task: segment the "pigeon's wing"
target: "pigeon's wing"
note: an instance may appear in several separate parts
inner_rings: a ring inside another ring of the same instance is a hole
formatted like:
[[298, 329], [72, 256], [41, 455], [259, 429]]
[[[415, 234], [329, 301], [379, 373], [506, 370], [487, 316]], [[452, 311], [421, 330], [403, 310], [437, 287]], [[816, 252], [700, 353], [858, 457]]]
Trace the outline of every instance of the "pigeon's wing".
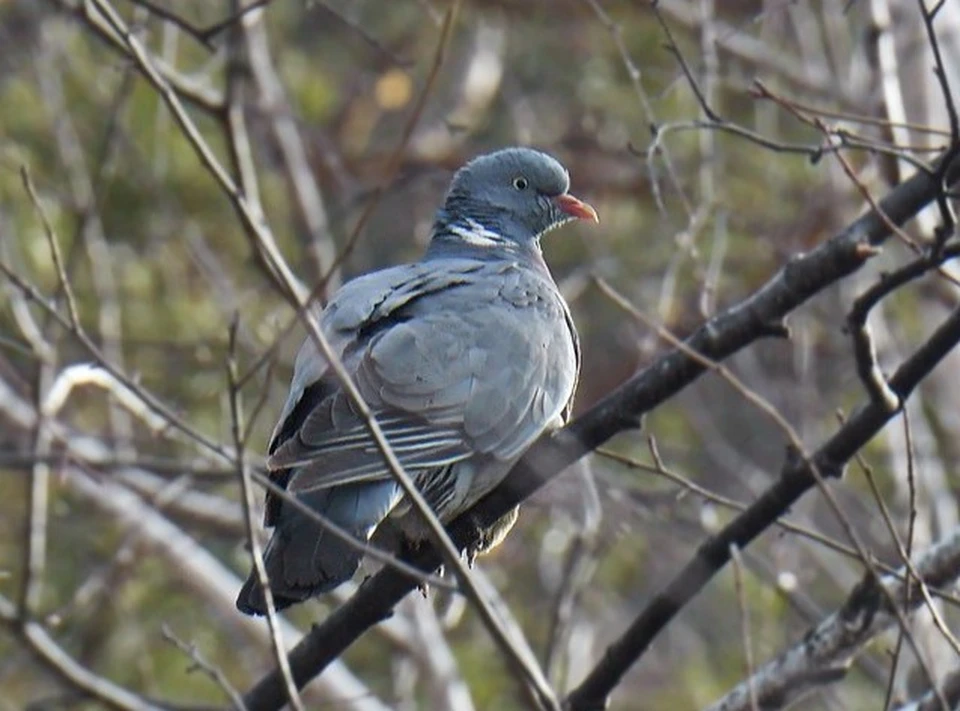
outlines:
[[[313, 341], [308, 337], [297, 357], [290, 392], [270, 444], [268, 463], [278, 483], [286, 487], [290, 479], [290, 467], [298, 467], [296, 480], [290, 487], [295, 490], [308, 485], [324, 486], [389, 477], [382, 455]], [[357, 368], [381, 336], [399, 323], [414, 317], [413, 307], [419, 302], [476, 280], [476, 275], [484, 266], [474, 260], [449, 259], [440, 264], [412, 264], [376, 272], [354, 279], [341, 288], [320, 317], [320, 328], [332, 348], [355, 378]], [[365, 393], [364, 400], [373, 407], [378, 423], [404, 467], [425, 468], [449, 464], [469, 456], [471, 452], [456, 429], [441, 427], [413, 412], [391, 412], [391, 408], [381, 408], [376, 394]]]
[[[514, 267], [487, 268], [484, 273], [464, 273], [452, 280], [449, 269], [435, 270], [438, 276], [420, 283], [417, 295], [404, 300], [399, 289], [388, 296], [399, 305], [386, 313], [385, 301], [377, 306], [378, 322], [355, 324], [356, 332], [374, 332], [367, 340], [357, 339], [345, 348], [358, 389], [377, 415], [378, 422], [402, 465], [411, 469], [433, 469], [481, 453], [511, 461], [560, 416], [572, 394], [576, 379], [577, 351], [563, 304], [551, 282]], [[391, 476], [364, 423], [338, 389], [314, 405], [286, 440], [276, 446], [268, 462], [271, 468], [299, 467], [292, 488], [304, 490]]]
[[[377, 332], [392, 325], [410, 303], [429, 294], [443, 291], [472, 278], [481, 266], [471, 260], [446, 260], [444, 270], [429, 269], [424, 264], [408, 264], [375, 272], [355, 278], [340, 288], [319, 317], [319, 327], [335, 354], [349, 365]], [[328, 364], [309, 335], [298, 352], [288, 396], [271, 439], [269, 449], [270, 454], [299, 427], [306, 413], [339, 387], [329, 370]]]
[[[391, 326], [404, 308], [423, 295], [448, 288], [467, 278], [477, 270], [476, 262], [452, 259], [443, 273], [427, 269], [421, 264], [402, 265], [355, 278], [339, 289], [317, 320], [320, 329], [335, 354], [351, 369], [378, 332]], [[331, 430], [356, 428], [356, 415], [347, 406], [339, 384], [312, 338], [308, 337], [298, 352], [288, 395], [269, 443], [268, 454], [277, 455], [275, 462], [270, 460], [270, 478], [281, 488], [298, 489], [292, 465], [301, 459], [296, 447], [298, 433], [308, 419], [319, 427], [325, 412], [331, 420], [328, 426]], [[311, 465], [295, 472], [301, 481], [310, 481], [315, 473], [329, 470], [335, 478], [339, 470], [349, 473], [352, 466], [371, 458], [365, 451], [352, 464], [342, 461], [355, 456], [355, 451], [347, 447], [339, 461], [332, 461], [333, 447], [322, 455], [331, 458], [330, 466], [307, 459]], [[279, 518], [281, 498], [267, 491], [265, 525], [274, 525]], [[374, 478], [383, 478], [380, 469], [381, 458]], [[362, 478], [362, 471], [355, 478]]]

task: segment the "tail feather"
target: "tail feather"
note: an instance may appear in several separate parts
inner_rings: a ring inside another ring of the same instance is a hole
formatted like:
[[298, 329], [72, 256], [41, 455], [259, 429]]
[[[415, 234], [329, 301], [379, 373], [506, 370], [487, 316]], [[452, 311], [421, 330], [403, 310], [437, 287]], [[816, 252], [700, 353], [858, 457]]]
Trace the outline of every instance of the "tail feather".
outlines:
[[[335, 588], [354, 575], [364, 554], [359, 548], [331, 533], [301, 511], [285, 503], [281, 507], [273, 535], [264, 552], [264, 562], [276, 606], [278, 610]], [[318, 513], [363, 541], [367, 541], [376, 527], [397, 503], [401, 493], [397, 484], [391, 480], [350, 484], [299, 494], [298, 498]], [[262, 589], [254, 569], [241, 589], [237, 601], [238, 609], [247, 614], [265, 614], [266, 606]]]

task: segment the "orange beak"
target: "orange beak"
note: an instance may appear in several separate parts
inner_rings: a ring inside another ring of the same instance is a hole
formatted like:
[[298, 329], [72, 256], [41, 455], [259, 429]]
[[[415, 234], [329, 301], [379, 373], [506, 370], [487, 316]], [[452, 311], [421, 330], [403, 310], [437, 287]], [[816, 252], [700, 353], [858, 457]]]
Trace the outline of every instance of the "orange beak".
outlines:
[[569, 194], [561, 194], [553, 199], [562, 212], [575, 218], [589, 220], [599, 223], [599, 217], [595, 209], [590, 205]]

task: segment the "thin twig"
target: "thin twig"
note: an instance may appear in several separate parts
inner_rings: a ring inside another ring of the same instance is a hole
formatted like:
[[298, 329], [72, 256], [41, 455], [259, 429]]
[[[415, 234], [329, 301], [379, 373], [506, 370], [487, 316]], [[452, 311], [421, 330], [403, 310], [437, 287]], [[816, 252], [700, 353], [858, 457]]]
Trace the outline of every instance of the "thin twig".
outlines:
[[[667, 467], [663, 461], [652, 437], [647, 440], [654, 464], [650, 465], [628, 456], [604, 447], [595, 450], [595, 454], [632, 469], [658, 475], [678, 485], [684, 491], [691, 492], [704, 500], [735, 511], [744, 512], [750, 508], [750, 504], [732, 499], [705, 488], [683, 475]], [[860, 557], [856, 550], [822, 533], [783, 517], [778, 517], [771, 524], [791, 533], [845, 556], [859, 561]], [[932, 594], [956, 607], [960, 607], [960, 597], [947, 590], [931, 590]], [[897, 575], [899, 569], [877, 560], [876, 565], [886, 575]]]
[[247, 531], [247, 538], [255, 572], [259, 581], [265, 602], [265, 610], [271, 637], [273, 653], [284, 680], [288, 701], [295, 711], [305, 711], [292, 675], [283, 642], [269, 579], [258, 540], [253, 489], [249, 468], [245, 460], [242, 403], [240, 394], [236, 386], [237, 372], [235, 349], [236, 341], [237, 319], [231, 325], [229, 333], [229, 354], [226, 366], [228, 382], [231, 422], [231, 432], [236, 452], [235, 462], [241, 487], [241, 499]]
[[[178, 96], [209, 115], [216, 116], [222, 112], [223, 96], [204, 82], [185, 75], [158, 58], [154, 58], [155, 70], [172, 88]], [[111, 49], [126, 58], [130, 56], [128, 45], [120, 33], [116, 32], [111, 22], [90, 0], [57, 0], [58, 5], [76, 17]]]
[[[918, 0], [921, 14], [929, 45], [934, 57], [934, 72], [941, 90], [949, 121], [951, 142], [948, 151], [950, 157], [947, 162], [950, 162], [960, 154], [960, 121], [954, 97], [951, 90], [934, 24], [935, 19], [942, 6], [942, 1], [931, 10], [927, 10], [925, 0]], [[957, 221], [952, 202], [948, 199], [945, 190], [938, 195], [937, 203], [940, 213], [942, 223], [938, 228], [938, 242], [942, 242], [953, 235]], [[944, 175], [941, 171], [939, 178], [943, 179]]]
[[867, 322], [870, 311], [887, 296], [904, 285], [931, 271], [937, 270], [948, 260], [960, 255], [960, 245], [956, 243], [928, 253], [889, 274], [884, 274], [869, 288], [856, 298], [847, 318], [847, 326], [854, 344], [854, 353], [858, 375], [871, 398], [892, 413], [902, 409], [902, 403], [890, 388], [878, 363], [873, 341]]
[[[599, 22], [610, 34], [640, 105], [644, 121], [654, 134], [658, 133], [659, 122], [654, 113], [652, 104], [642, 83], [642, 74], [624, 42], [622, 29], [601, 6], [598, 0], [583, 0], [593, 12]], [[653, 158], [659, 155], [675, 190], [688, 217], [692, 220], [695, 210], [685, 193], [672, 159], [668, 151], [658, 146], [658, 150], [648, 152], [648, 167], [651, 177], [651, 187], [654, 199], [661, 212], [666, 212], [659, 181], [654, 166]]]
[[24, 279], [16, 269], [0, 259], [0, 270], [15, 287], [20, 290], [27, 300], [38, 305], [80, 342], [99, 367], [115, 380], [122, 384], [128, 392], [133, 394], [150, 411], [165, 421], [162, 430], [171, 427], [210, 452], [227, 461], [231, 460], [231, 454], [220, 444], [200, 432], [175, 413], [157, 397], [134, 381], [132, 377], [122, 372], [106, 358], [99, 348], [82, 328], [74, 329], [68, 319], [63, 317], [52, 303], [43, 297], [35, 287]]
[[414, 104], [412, 111], [401, 132], [400, 138], [381, 175], [380, 181], [370, 196], [364, 208], [344, 246], [337, 255], [325, 276], [314, 290], [314, 294], [326, 287], [326, 283], [340, 268], [352, 252], [364, 229], [374, 214], [381, 199], [394, 179], [402, 163], [406, 147], [424, 112], [427, 102], [433, 91], [442, 66], [446, 57], [454, 25], [462, 0], [452, 0], [444, 16], [440, 29], [440, 33], [428, 73], [423, 86]]
[[[860, 466], [868, 483], [871, 493], [879, 508], [881, 515], [905, 569], [910, 576], [904, 583], [905, 599], [904, 605], [910, 605], [913, 589], [912, 582], [915, 582], [930, 612], [935, 625], [953, 649], [956, 655], [960, 657], [960, 643], [947, 627], [923, 581], [919, 576], [914, 566], [894, 523], [890, 512], [876, 482], [872, 469], [866, 463], [859, 453], [855, 458]], [[904, 636], [913, 634], [906, 628], [902, 628], [899, 633]], [[925, 664], [923, 657], [918, 654], [919, 664]], [[931, 670], [927, 675], [934, 678]], [[913, 642], [912, 646], [917, 650], [917, 645]]]
[[50, 453], [52, 437], [48, 427], [48, 418], [53, 414], [49, 405], [49, 393], [53, 364], [43, 363], [38, 372], [36, 387], [36, 409], [38, 414], [33, 439], [33, 453], [35, 457], [32, 465], [25, 520], [25, 535], [23, 577], [21, 585], [20, 616], [24, 624], [31, 620], [38, 611], [42, 596], [47, 556], [51, 471], [45, 459]]
[[253, 0], [248, 4], [243, 6], [224, 19], [199, 31], [199, 35], [203, 40], [208, 41], [212, 40], [216, 35], [220, 34], [233, 25], [242, 20], [247, 14], [265, 7], [270, 4], [274, 0]]
[[747, 680], [749, 704], [752, 711], [759, 711], [759, 707], [754, 679], [754, 659], [748, 608], [743, 579], [743, 563], [739, 548], [735, 544], [731, 544], [730, 553], [736, 594], [741, 620], [741, 636], [744, 649], [744, 668]]
[[176, 13], [150, 0], [129, 0], [135, 5], [143, 8], [150, 13], [175, 26], [210, 51], [215, 51], [217, 48], [213, 40], [231, 26], [241, 21], [246, 14], [270, 4], [273, 0], [254, 0], [228, 16], [226, 18], [204, 28], [198, 28]]
[[544, 655], [544, 666], [548, 671], [549, 678], [559, 686], [565, 686], [561, 682], [561, 671], [565, 671], [566, 679], [575, 670], [561, 668], [562, 653], [569, 642], [577, 605], [581, 596], [586, 589], [598, 565], [597, 552], [602, 515], [602, 507], [593, 472], [588, 462], [583, 462], [576, 473], [582, 484], [583, 512], [582, 520], [571, 538], [563, 565], [563, 570], [550, 617], [548, 638]]
[[[336, 254], [336, 247], [331, 235], [330, 223], [322, 194], [310, 163], [308, 150], [282, 83], [272, 61], [264, 12], [256, 12], [245, 15], [236, 32], [232, 33], [228, 50], [234, 57], [228, 79], [229, 83], [251, 81], [256, 86], [260, 104], [266, 113], [276, 148], [281, 158], [303, 227], [306, 262], [314, 266], [308, 281], [320, 280], [328, 272]], [[327, 290], [334, 290], [340, 286], [340, 273], [333, 272], [327, 283]], [[239, 73], [235, 68], [244, 60], [250, 66]], [[242, 41], [245, 52], [238, 46]], [[231, 95], [231, 104], [237, 103]]]
[[188, 672], [195, 669], [201, 671], [214, 681], [225, 693], [235, 711], [248, 711], [238, 690], [230, 682], [223, 670], [210, 662], [200, 653], [195, 644], [185, 642], [175, 635], [165, 622], [161, 627], [161, 633], [164, 638], [189, 658], [191, 662]]
[[157, 706], [108, 680], [92, 672], [65, 651], [39, 622], [28, 620], [21, 622], [18, 617], [15, 606], [4, 596], [0, 596], [0, 622], [16, 629], [29, 651], [46, 667], [55, 675], [85, 695], [100, 702], [105, 708], [117, 711], [163, 711], [162, 707]]
[[40, 220], [50, 250], [53, 263], [59, 284], [66, 300], [69, 319], [73, 329], [79, 330], [80, 322], [76, 300], [65, 271], [59, 244], [51, 223], [39, 199], [32, 178], [26, 165], [22, 165], [20, 169], [21, 180]]
[[158, 70], [154, 60], [140, 41], [108, 0], [89, 0], [106, 19], [112, 29], [123, 41], [129, 54], [172, 113], [177, 124], [207, 170], [227, 195], [251, 238], [251, 245], [262, 266], [269, 274], [278, 269], [282, 271], [275, 283], [285, 290], [284, 296], [303, 303], [307, 295], [307, 291], [285, 262], [260, 210], [256, 209], [227, 173], [182, 104], [179, 97], [167, 80]]

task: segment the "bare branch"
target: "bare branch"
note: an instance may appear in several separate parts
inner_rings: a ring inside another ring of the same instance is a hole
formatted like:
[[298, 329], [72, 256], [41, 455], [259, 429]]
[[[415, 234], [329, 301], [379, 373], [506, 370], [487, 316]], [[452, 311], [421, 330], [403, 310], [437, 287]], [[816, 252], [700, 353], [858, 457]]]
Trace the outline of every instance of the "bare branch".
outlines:
[[[852, 660], [869, 641], [898, 623], [898, 616], [886, 604], [887, 597], [900, 601], [906, 598], [905, 582], [891, 575], [875, 580], [868, 576], [854, 588], [841, 607], [803, 637], [802, 641], [762, 667], [752, 676], [710, 707], [709, 711], [747, 711], [750, 707], [750, 688], [754, 689], [761, 708], [786, 706], [798, 697], [816, 687], [836, 681], [844, 676]], [[922, 581], [939, 586], [949, 584], [960, 577], [960, 529], [956, 529], [939, 543], [919, 557], [914, 566]], [[903, 611], [912, 612], [920, 606], [921, 600], [915, 597], [903, 606]], [[943, 709], [952, 707], [942, 697]]]
[[253, 79], [259, 95], [260, 105], [265, 111], [305, 228], [306, 255], [314, 267], [310, 281], [326, 280], [328, 290], [337, 289], [340, 283], [340, 274], [331, 267], [336, 257], [336, 249], [323, 197], [308, 160], [308, 154], [305, 143], [296, 122], [291, 115], [292, 109], [281, 81], [274, 67], [269, 48], [266, 24], [262, 12], [248, 12], [241, 21], [242, 32]]
[[[605, 294], [611, 297], [622, 308], [646, 325], [656, 330], [658, 335], [676, 348], [686, 353], [705, 367], [716, 373], [729, 384], [748, 402], [769, 417], [786, 438], [788, 453], [788, 461], [793, 460], [801, 468], [808, 472], [832, 510], [863, 564], [873, 577], [879, 577], [879, 571], [833, 492], [825, 484], [823, 471], [815, 460], [807, 452], [798, 434], [792, 426], [775, 407], [737, 378], [728, 368], [709, 359], [692, 350], [663, 327], [654, 323], [599, 278], [598, 283]], [[920, 659], [920, 664], [931, 685], [935, 686], [936, 678], [919, 654], [916, 642], [912, 635], [907, 635], [908, 639]], [[737, 543], [731, 543], [730, 548], [731, 554], [739, 550]], [[931, 601], [930, 608], [936, 620], [940, 619]], [[875, 405], [886, 408], [886, 403], [873, 401]], [[907, 630], [906, 620], [901, 618], [902, 629]], [[840, 469], [833, 469], [832, 473], [835, 477]], [[945, 636], [953, 640], [948, 631], [944, 631]], [[892, 599], [888, 602], [895, 607], [896, 601]], [[924, 593], [925, 599], [929, 599], [929, 593]], [[938, 626], [945, 630], [942, 621]], [[629, 644], [629, 638], [625, 636], [624, 640]]]
[[168, 625], [164, 624], [161, 629], [162, 636], [191, 660], [191, 670], [199, 670], [208, 676], [222, 689], [229, 699], [235, 711], [247, 711], [239, 692], [230, 682], [222, 670], [210, 662], [200, 653], [195, 644], [189, 644], [176, 636]]
[[[603, 660], [567, 699], [571, 709], [578, 711], [594, 708], [607, 697], [624, 673], [645, 651], [654, 637], [729, 559], [729, 545], [735, 544], [742, 549], [807, 491], [821, 482], [815, 471], [826, 477], [840, 477], [844, 464], [881, 429], [893, 415], [872, 400], [860, 409], [804, 463], [799, 457], [788, 457], [781, 470], [779, 480], [765, 491], [747, 511], [699, 546], [691, 561], [647, 606], [630, 627], [608, 650]], [[889, 382], [900, 398], [905, 398], [960, 340], [960, 310], [956, 310], [897, 371]]]
[[[241, 583], [237, 576], [208, 551], [139, 496], [119, 482], [127, 477], [138, 479], [147, 473], [133, 469], [120, 468], [114, 477], [92, 479], [84, 467], [71, 464], [68, 457], [61, 469], [62, 480], [71, 490], [117, 521], [121, 527], [133, 530], [157, 553], [165, 560], [185, 587], [216, 608], [233, 611], [235, 594]], [[385, 711], [386, 707], [341, 664], [337, 663], [323, 677], [304, 690], [303, 695], [314, 705], [334, 699], [340, 705], [353, 711]], [[101, 462], [110, 460], [113, 455], [112, 449], [99, 438], [72, 433], [68, 438], [61, 423], [50, 420], [49, 426], [57, 438], [69, 442], [71, 455], [83, 461]], [[0, 418], [24, 429], [35, 427], [38, 417], [37, 410], [12, 391], [4, 380], [0, 379]], [[230, 628], [240, 630], [255, 644], [268, 644], [269, 640], [266, 629], [251, 619], [233, 617]], [[294, 641], [302, 635], [294, 626], [281, 619], [284, 639]]]
[[[622, 29], [603, 8], [598, 0], [583, 0], [610, 34], [618, 52], [640, 106], [645, 123], [655, 135], [659, 132], [659, 124], [649, 97], [641, 82], [642, 74], [624, 42]], [[692, 221], [696, 212], [684, 191], [672, 158], [667, 150], [659, 146], [656, 151], [648, 151], [648, 166], [651, 176], [651, 186], [655, 200], [661, 211], [666, 212], [661, 191], [654, 166], [653, 158], [658, 157], [662, 160], [669, 178], [681, 201], [688, 218]]]
[[[739, 512], [749, 510], [750, 504], [728, 498], [697, 484], [685, 476], [667, 467], [662, 460], [652, 437], [648, 439], [654, 463], [651, 465], [602, 447], [595, 450], [595, 454], [632, 469], [659, 475], [708, 502]], [[793, 520], [780, 517], [773, 523], [782, 530], [853, 559], [862, 560], [860, 553], [853, 548]], [[960, 608], [960, 598], [948, 591], [931, 589], [932, 595]], [[897, 575], [897, 568], [876, 560], [875, 566], [886, 574]]]
[[749, 611], [747, 603], [743, 580], [743, 563], [742, 556], [738, 548], [732, 544], [730, 548], [730, 553], [735, 584], [735, 588], [741, 619], [741, 636], [744, 649], [744, 662], [747, 679], [746, 683], [747, 689], [748, 711], [759, 711], [758, 697], [754, 682], [754, 656]]
[[272, 649], [283, 678], [287, 699], [295, 711], [304, 711], [303, 703], [293, 681], [286, 654], [269, 579], [258, 540], [253, 487], [249, 468], [246, 462], [244, 445], [246, 437], [243, 430], [244, 417], [237, 380], [236, 347], [237, 318], [231, 324], [229, 336], [229, 353], [226, 366], [228, 381], [232, 436], [236, 453], [236, 467], [241, 486], [241, 502], [244, 513], [248, 543], [254, 568], [263, 593]]
[[[220, 113], [223, 100], [221, 93], [214, 90], [205, 82], [196, 80], [184, 75], [158, 58], [154, 58], [153, 63], [158, 74], [170, 85], [177, 95], [211, 115], [216, 115]], [[90, 0], [57, 0], [58, 4], [76, 17], [110, 48], [125, 57], [129, 56], [129, 51], [121, 34], [117, 32], [97, 5]]]
[[24, 164], [20, 171], [22, 181], [25, 189], [36, 211], [41, 223], [47, 240], [60, 288], [64, 294], [71, 325], [73, 329], [80, 329], [80, 324], [76, 300], [64, 269], [64, 265], [59, 246], [54, 230], [38, 196], [28, 169]]
[[72, 657], [56, 642], [39, 622], [19, 619], [14, 605], [4, 597], [0, 595], [0, 623], [17, 630], [31, 652], [48, 668], [58, 676], [85, 695], [100, 702], [107, 708], [119, 711], [161, 711], [161, 707], [155, 705], [100, 676], [93, 673]]
[[182, 104], [179, 97], [139, 39], [133, 33], [108, 0], [88, 0], [104, 18], [113, 32], [121, 38], [127, 52], [166, 104], [189, 142], [206, 168], [230, 199], [245, 228], [252, 237], [251, 246], [267, 272], [273, 274], [276, 269], [282, 270], [278, 283], [289, 290], [285, 295], [301, 303], [307, 298], [307, 291], [296, 276], [291, 272], [282, 257], [261, 211], [233, 181], [202, 136]]
[[947, 260], [960, 255], [960, 245], [955, 244], [939, 251], [920, 258], [890, 274], [885, 274], [872, 286], [855, 300], [847, 319], [847, 323], [853, 339], [858, 373], [867, 391], [874, 400], [894, 412], [900, 409], [902, 404], [890, 389], [877, 362], [873, 342], [867, 327], [867, 319], [870, 311], [886, 296], [905, 284], [937, 268]]

